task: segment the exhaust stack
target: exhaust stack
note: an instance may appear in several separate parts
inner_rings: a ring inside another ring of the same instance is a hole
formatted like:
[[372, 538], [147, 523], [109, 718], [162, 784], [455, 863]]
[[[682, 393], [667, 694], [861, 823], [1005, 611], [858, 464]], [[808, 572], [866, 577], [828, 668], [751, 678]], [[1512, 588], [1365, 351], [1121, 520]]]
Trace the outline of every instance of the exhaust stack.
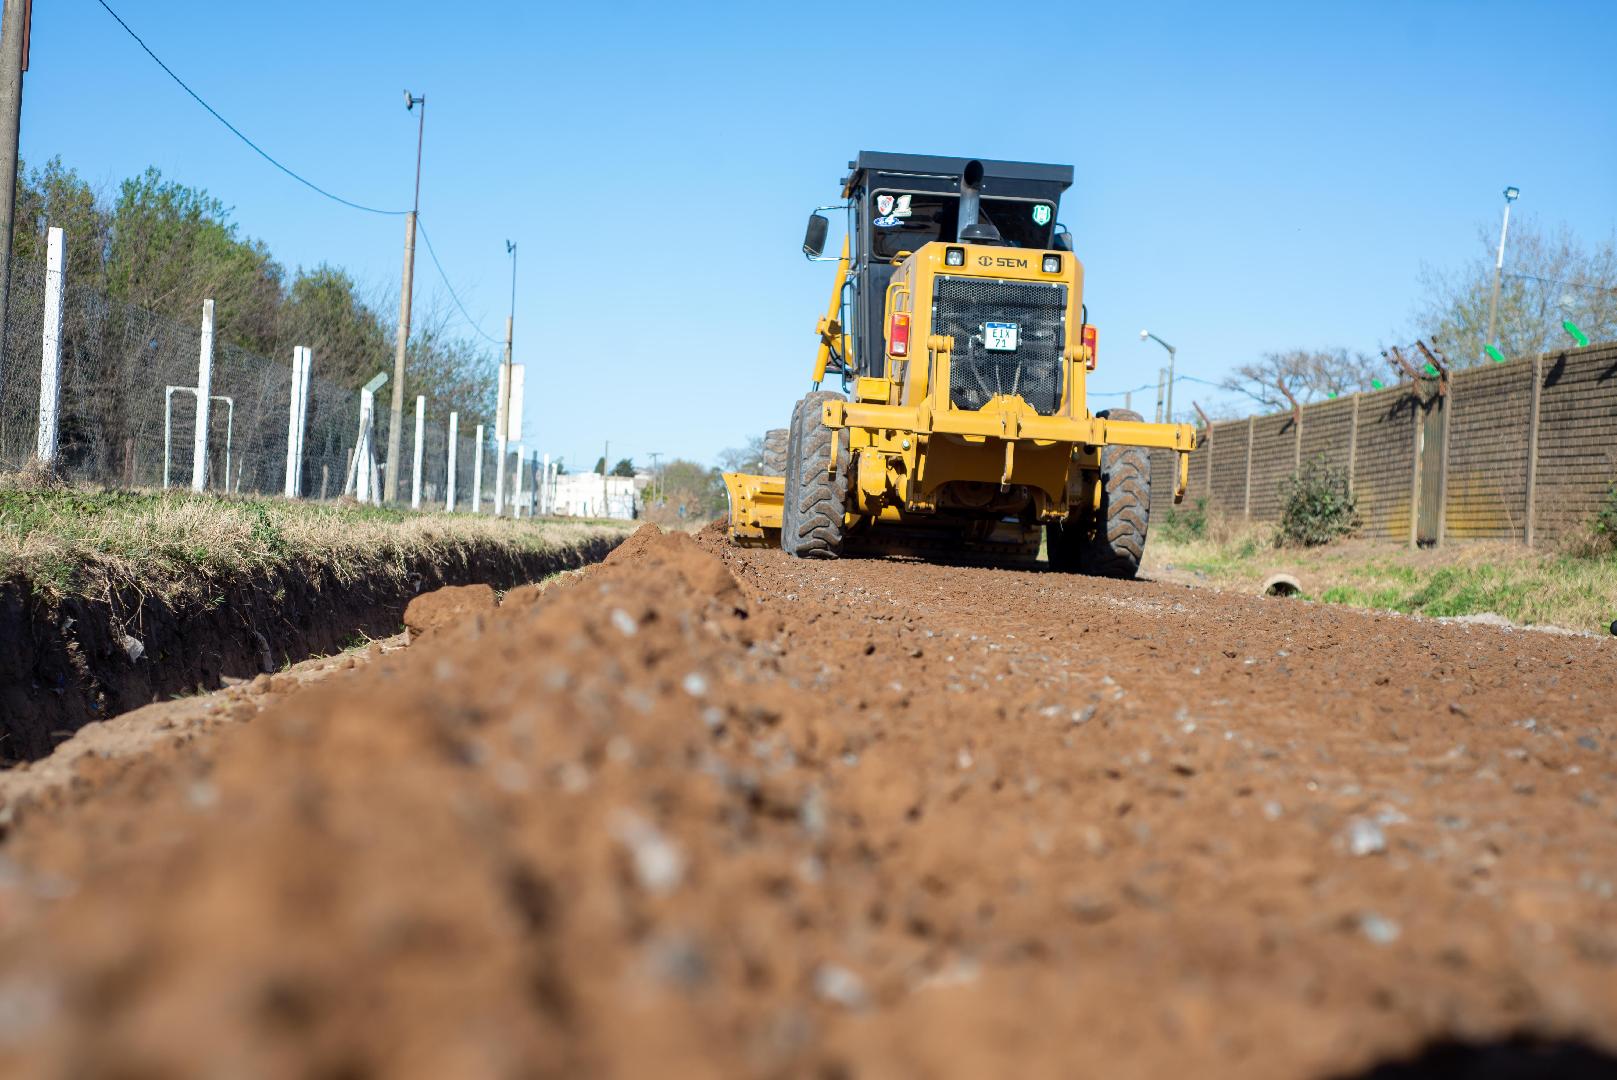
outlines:
[[968, 227], [978, 224], [980, 213], [980, 200], [983, 166], [979, 161], [973, 160], [965, 166], [960, 179], [960, 199], [957, 229], [957, 242], [966, 240], [965, 234]]

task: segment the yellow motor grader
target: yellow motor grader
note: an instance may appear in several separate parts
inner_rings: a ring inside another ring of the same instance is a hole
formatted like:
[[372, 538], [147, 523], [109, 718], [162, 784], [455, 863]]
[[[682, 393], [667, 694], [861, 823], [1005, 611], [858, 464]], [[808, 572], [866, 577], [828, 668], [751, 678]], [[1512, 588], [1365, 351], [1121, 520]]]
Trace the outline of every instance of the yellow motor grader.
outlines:
[[[1048, 562], [1056, 568], [1109, 576], [1134, 577], [1143, 554], [1150, 504], [1149, 447], [1177, 450], [1174, 502], [1183, 496], [1196, 435], [1192, 425], [1147, 423], [1127, 410], [1089, 411], [1084, 382], [1096, 364], [1096, 335], [1082, 299], [1083, 268], [1057, 218], [1060, 197], [1073, 181], [1071, 166], [862, 152], [843, 182], [843, 204], [819, 208], [810, 218], [803, 251], [812, 260], [837, 263], [827, 314], [820, 320], [811, 389], [794, 407], [788, 428], [768, 436], [763, 475], [726, 473], [732, 539], [742, 544], [775, 544], [799, 558], [832, 558], [856, 550], [922, 553], [1014, 563], [1036, 557], [1042, 532]], [[848, 227], [839, 257], [823, 255], [830, 224], [826, 210], [845, 213]], [[841, 392], [821, 388], [828, 374], [840, 377]]]

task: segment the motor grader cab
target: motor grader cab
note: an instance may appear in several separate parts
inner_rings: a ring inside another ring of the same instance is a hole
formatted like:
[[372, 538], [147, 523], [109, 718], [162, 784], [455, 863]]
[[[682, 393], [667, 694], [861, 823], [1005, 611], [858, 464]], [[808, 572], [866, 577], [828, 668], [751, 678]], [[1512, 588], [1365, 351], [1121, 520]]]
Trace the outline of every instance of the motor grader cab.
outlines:
[[[1083, 268], [1058, 217], [1060, 198], [1073, 182], [1071, 166], [866, 152], [851, 163], [840, 204], [812, 214], [803, 250], [809, 258], [837, 264], [830, 302], [820, 323], [810, 391], [796, 405], [785, 433], [774, 432], [762, 475], [726, 474], [732, 538], [740, 543], [776, 543], [796, 557], [835, 557], [847, 550], [927, 552], [1011, 562], [1033, 559], [1043, 538], [1049, 564], [1062, 569], [1132, 578], [1143, 554], [1150, 504], [1149, 447], [1178, 452], [1174, 500], [1182, 499], [1196, 434], [1190, 425], [1152, 424], [1125, 410], [1089, 411], [1084, 383], [1097, 364], [1097, 337], [1083, 302]], [[826, 210], [844, 215], [847, 229], [839, 257], [823, 255], [830, 224]], [[821, 388], [828, 376], [839, 380], [840, 391]]]

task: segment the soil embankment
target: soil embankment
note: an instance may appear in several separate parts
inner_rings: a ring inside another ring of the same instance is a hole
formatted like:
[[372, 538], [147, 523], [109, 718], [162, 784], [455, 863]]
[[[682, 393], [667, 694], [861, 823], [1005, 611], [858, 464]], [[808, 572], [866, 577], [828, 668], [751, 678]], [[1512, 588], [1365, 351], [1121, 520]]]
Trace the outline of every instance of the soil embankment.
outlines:
[[606, 533], [542, 550], [516, 549], [493, 542], [457, 546], [450, 557], [432, 548], [403, 554], [371, 568], [350, 558], [340, 568], [315, 554], [283, 565], [210, 578], [206, 587], [173, 597], [145, 592], [133, 586], [109, 587], [101, 596], [57, 596], [18, 576], [0, 581], [0, 764], [38, 759], [81, 726], [171, 696], [218, 688], [228, 679], [246, 679], [313, 656], [338, 652], [358, 641], [396, 634], [404, 608], [415, 595], [448, 585], [485, 583], [500, 590], [601, 560], [623, 537]]
[[809, 564], [644, 530], [585, 575], [431, 631], [414, 645], [276, 700], [259, 715], [109, 765], [87, 757], [68, 796], [11, 806], [0, 898], [0, 1066], [33, 1075], [768, 1076], [1347, 1076], [1454, 1041], [1534, 1061], [1536, 1040], [1566, 1039], [1552, 1064], [1597, 1070], [1617, 1047], [1617, 727], [1609, 713], [1617, 650], [1599, 639], [1529, 635], [1147, 583], [878, 561]]

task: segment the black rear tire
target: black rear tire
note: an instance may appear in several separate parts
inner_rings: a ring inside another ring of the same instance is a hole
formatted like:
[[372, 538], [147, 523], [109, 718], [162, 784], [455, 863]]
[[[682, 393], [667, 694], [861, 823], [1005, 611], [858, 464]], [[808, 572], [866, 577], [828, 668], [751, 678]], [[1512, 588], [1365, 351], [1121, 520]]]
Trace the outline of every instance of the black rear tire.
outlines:
[[[1066, 522], [1047, 526], [1047, 554], [1053, 568], [1112, 578], [1135, 578], [1141, 565], [1147, 534], [1150, 503], [1150, 456], [1147, 447], [1107, 445], [1101, 449], [1101, 500], [1099, 510], [1092, 515], [1073, 512]], [[1144, 418], [1124, 408], [1098, 412], [1097, 417], [1139, 422]]]
[[815, 391], [805, 396], [794, 411], [788, 455], [782, 537], [782, 548], [797, 558], [838, 558], [841, 552], [845, 519], [849, 454], [844, 446], [836, 476], [828, 473], [833, 433], [823, 422], [822, 413], [824, 402], [846, 400], [839, 392]]
[[761, 466], [763, 474], [769, 476], [785, 476], [789, 435], [789, 429], [771, 429], [765, 433], [763, 439], [762, 462]]

